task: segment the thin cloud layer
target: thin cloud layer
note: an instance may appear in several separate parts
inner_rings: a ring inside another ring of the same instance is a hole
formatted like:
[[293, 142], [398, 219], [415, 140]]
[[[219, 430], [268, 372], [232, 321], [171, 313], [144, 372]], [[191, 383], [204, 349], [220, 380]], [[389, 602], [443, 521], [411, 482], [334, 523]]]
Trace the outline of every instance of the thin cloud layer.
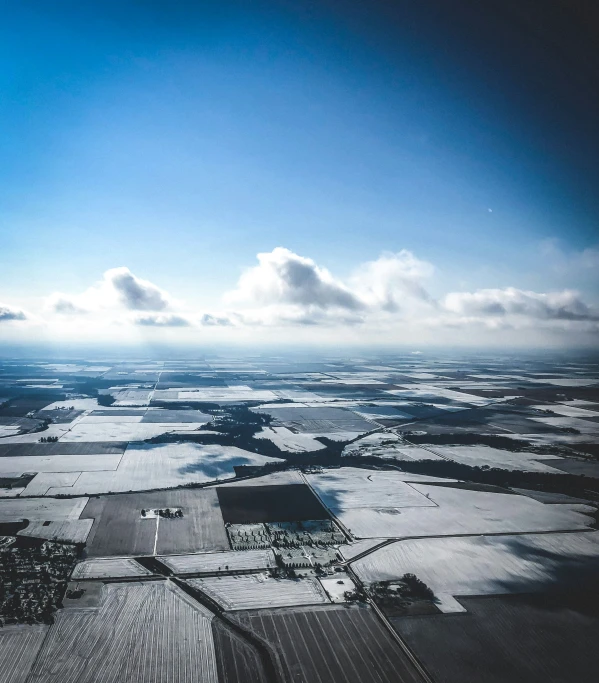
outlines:
[[190, 321], [181, 316], [173, 314], [155, 314], [151, 315], [139, 316], [133, 320], [136, 325], [150, 327], [186, 327], [190, 326]]
[[450, 293], [445, 297], [444, 306], [446, 310], [459, 315], [488, 317], [519, 316], [539, 320], [594, 321], [599, 319], [596, 314], [592, 312], [589, 306], [583, 302], [579, 293], [572, 290], [566, 290], [561, 292], [541, 293], [520, 290], [512, 287], [504, 289], [485, 289], [474, 292]]

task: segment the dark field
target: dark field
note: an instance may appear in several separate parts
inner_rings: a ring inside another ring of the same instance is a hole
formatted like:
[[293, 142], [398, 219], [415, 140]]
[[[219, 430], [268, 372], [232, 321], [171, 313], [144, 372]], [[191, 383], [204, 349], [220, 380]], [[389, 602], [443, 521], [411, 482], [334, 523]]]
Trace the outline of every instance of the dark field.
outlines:
[[80, 518], [94, 518], [95, 522], [88, 538], [86, 552], [89, 557], [150, 555], [154, 553], [156, 519], [145, 519], [141, 517], [141, 509], [157, 509], [171, 507], [180, 507], [184, 518], [176, 519], [162, 518], [159, 523], [156, 554], [183, 553], [230, 549], [215, 489], [191, 489], [147, 493], [123, 494], [90, 498]]
[[587, 460], [580, 460], [572, 458], [557, 461], [549, 460], [545, 462], [555, 468], [570, 474], [579, 475], [590, 477], [599, 478], [599, 461]]
[[65, 394], [54, 394], [49, 397], [39, 398], [20, 398], [11, 400], [0, 407], [0, 415], [7, 417], [24, 417], [30, 412], [40, 410], [54, 401], [63, 399]]
[[57, 424], [67, 424], [73, 421], [73, 420], [84, 412], [81, 410], [60, 410], [56, 409], [54, 410], [41, 410], [36, 413], [36, 417], [40, 419], [48, 419]]
[[506, 596], [487, 598], [459, 598], [469, 613], [451, 615], [404, 617], [392, 619], [398, 631], [431, 674], [437, 683], [594, 683], [598, 680], [599, 658], [597, 647], [599, 635], [599, 617], [585, 615], [566, 606], [548, 605], [546, 597]]
[[277, 486], [219, 487], [217, 491], [224, 521], [233, 524], [258, 522], [299, 521], [321, 519], [329, 519], [329, 514], [306, 484], [293, 484], [291, 485]]
[[197, 423], [198, 427], [212, 420], [212, 416], [197, 410], [148, 410], [142, 419], [142, 423]]
[[[122, 442], [59, 442], [55, 443], [22, 443], [0, 444], [0, 457], [46, 456], [61, 455], [91, 455], [114, 454], [121, 454], [125, 451], [126, 443]], [[40, 437], [44, 435], [41, 431]]]
[[216, 655], [219, 683], [269, 683], [259, 654], [254, 646], [247, 642], [232, 629], [225, 625], [220, 619], [216, 618], [212, 621], [212, 626]]
[[420, 678], [395, 642], [370, 608], [354, 606], [350, 607], [333, 607], [237, 612], [234, 618], [261, 637], [266, 639], [280, 654], [286, 683], [301, 681], [305, 683], [420, 683]]

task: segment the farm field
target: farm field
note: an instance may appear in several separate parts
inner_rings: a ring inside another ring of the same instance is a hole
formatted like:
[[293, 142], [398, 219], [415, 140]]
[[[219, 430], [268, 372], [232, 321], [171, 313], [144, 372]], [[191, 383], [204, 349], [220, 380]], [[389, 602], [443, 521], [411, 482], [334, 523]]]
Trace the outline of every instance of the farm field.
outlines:
[[284, 671], [284, 680], [288, 683], [299, 680], [321, 683], [333, 681], [352, 683], [419, 683], [420, 679], [399, 647], [382, 625], [369, 607], [329, 607], [279, 610], [264, 610], [235, 613], [236, 620], [270, 643], [280, 655]]
[[431, 499], [435, 506], [393, 509], [357, 508], [344, 508], [336, 511], [337, 517], [356, 538], [397, 538], [419, 536], [444, 536], [466, 534], [505, 533], [521, 533], [541, 531], [557, 531], [584, 530], [591, 526], [593, 519], [590, 515], [594, 508], [576, 505], [545, 505], [526, 496], [470, 490], [423, 483], [412, 483], [411, 487]]
[[307, 480], [318, 494], [320, 499], [326, 506], [335, 511], [344, 509], [369, 508], [379, 509], [383, 508], [432, 507], [436, 504], [405, 480], [407, 475], [397, 472], [372, 472], [355, 468], [342, 468], [315, 475], [307, 475]]
[[256, 648], [216, 617], [212, 622], [214, 643], [215, 647], [219, 683], [269, 683], [260, 654]]
[[310, 452], [325, 449], [324, 445], [313, 437], [305, 434], [297, 434], [293, 432], [286, 427], [266, 427], [256, 434], [256, 438], [261, 438], [268, 439], [278, 446], [281, 450], [291, 452]]
[[596, 681], [598, 659], [596, 645], [599, 634], [599, 618], [574, 609], [568, 602], [550, 601], [544, 596], [521, 596], [512, 595], [497, 597], [468, 597], [462, 599], [466, 614], [398, 617], [392, 619], [394, 626], [433, 677], [436, 683], [462, 683], [466, 680], [487, 683], [592, 683]]
[[[526, 534], [515, 536], [502, 536], [413, 539], [398, 541], [352, 563], [352, 568], [365, 584], [401, 578], [406, 573], [413, 573], [433, 590], [444, 611], [443, 602], [446, 596], [490, 595], [508, 593], [527, 593], [563, 590], [576, 585], [580, 586], [593, 575], [599, 575], [599, 531], [581, 533]], [[447, 610], [458, 606], [450, 599]]]
[[342, 440], [354, 438], [362, 433], [372, 431], [377, 425], [350, 411], [340, 408], [324, 406], [310, 407], [295, 403], [288, 406], [261, 407], [259, 412], [267, 412], [275, 421], [274, 426], [283, 426], [296, 432], [318, 436], [325, 436], [331, 439], [338, 439]]
[[266, 573], [257, 573], [232, 576], [219, 576], [203, 578], [190, 579], [189, 583], [212, 598], [226, 610], [239, 610], [286, 607], [324, 603], [329, 602], [328, 598], [317, 580], [308, 578], [294, 579], [282, 579], [274, 578]]
[[0, 683], [26, 683], [30, 671], [47, 634], [49, 627], [45, 625], [26, 626], [25, 625], [3, 627], [0, 631]]
[[[210, 352], [195, 359], [0, 359], [0, 564], [8, 591], [0, 594], [0, 683], [197, 683], [426, 683], [401, 645], [398, 631], [426, 668], [433, 683], [571, 683], [587, 683], [599, 668], [591, 645], [597, 637], [599, 463], [599, 361], [581, 356], [384, 352], [341, 358], [332, 350], [324, 357]], [[45, 581], [55, 569], [62, 571], [60, 581]]]
[[[120, 455], [125, 451], [126, 443], [122, 442], [107, 442], [103, 441], [67, 443], [63, 442], [49, 443], [3, 443], [7, 440], [3, 439], [0, 443], [0, 458], [11, 457], [21, 457], [38, 456], [44, 458], [48, 456], [77, 455], [83, 456], [110, 455]], [[38, 434], [36, 441], [40, 438]]]
[[177, 683], [193, 683], [199, 679], [208, 683], [218, 683], [214, 646], [211, 627], [212, 615], [170, 582], [156, 581], [143, 583], [105, 584], [101, 603], [98, 609], [84, 610], [68, 608], [61, 611], [43, 644], [28, 679], [32, 683], [107, 683], [115, 681], [142, 683], [153, 680]]
[[78, 563], [73, 571], [71, 579], [74, 581], [83, 581], [91, 579], [101, 579], [142, 577], [151, 575], [151, 572], [133, 559], [125, 558], [101, 558], [88, 560]]
[[234, 524], [258, 522], [299, 521], [319, 519], [325, 519], [329, 517], [328, 513], [311, 491], [309, 487], [304, 484], [292, 484], [279, 486], [253, 486], [221, 487], [217, 488], [218, 496], [225, 522]]
[[186, 555], [179, 555], [159, 556], [157, 559], [168, 567], [176, 575], [191, 574], [208, 574], [220, 571], [242, 571], [274, 568], [276, 563], [273, 551], [269, 550], [253, 550], [210, 553], [201, 553]]
[[123, 455], [116, 469], [112, 470], [82, 472], [72, 486], [53, 486], [47, 491], [47, 495], [67, 494], [71, 495], [122, 492], [168, 488], [194, 483], [203, 483], [235, 477], [235, 467], [247, 465], [264, 465], [277, 459], [248, 452], [234, 447], [196, 444], [190, 442], [177, 444], [130, 444]]
[[[88, 539], [87, 552], [90, 557], [130, 556], [158, 554], [189, 553], [201, 551], [229, 550], [229, 544], [215, 489], [184, 489], [179, 490], [137, 494], [123, 494], [91, 498], [83, 513], [82, 518], [91, 518], [95, 521]], [[183, 518], [169, 519], [142, 518], [141, 509], [157, 509], [162, 508], [182, 508]]]
[[55, 521], [80, 519], [79, 518], [89, 500], [86, 497], [63, 499], [50, 498], [46, 499], [35, 498], [27, 499], [8, 499], [0, 500], [0, 520], [13, 520], [26, 519], [34, 521], [42, 521], [51, 520]]
[[29, 522], [28, 526], [17, 533], [17, 536], [49, 540], [58, 542], [74, 544], [83, 544], [85, 543], [93, 525], [93, 521], [88, 519], [74, 519], [63, 521], [56, 521], [44, 520], [46, 521]]
[[[460, 463], [479, 466], [497, 467], [502, 469], [526, 471], [553, 472], [557, 471], [563, 459], [554, 455], [523, 452], [513, 452], [485, 446], [429, 446], [434, 452]], [[548, 464], [555, 459], [555, 467]]]

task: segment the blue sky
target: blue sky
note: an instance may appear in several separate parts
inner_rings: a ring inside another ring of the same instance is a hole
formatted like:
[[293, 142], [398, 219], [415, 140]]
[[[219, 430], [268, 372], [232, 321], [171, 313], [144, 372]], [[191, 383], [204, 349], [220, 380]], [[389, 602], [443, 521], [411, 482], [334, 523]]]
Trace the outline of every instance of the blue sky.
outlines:
[[[536, 113], [519, 93], [527, 85], [494, 68], [495, 54], [480, 54], [488, 72], [456, 47], [459, 38], [430, 18], [409, 15], [393, 30], [383, 13], [367, 23], [352, 2], [339, 11], [339, 3], [258, 3], [252, 7], [206, 3], [106, 3], [30, 2], [8, 10], [0, 32], [0, 254], [0, 305], [23, 312], [27, 320], [12, 318], [0, 327], [0, 338], [24, 338], [43, 328], [50, 337], [70, 328], [63, 316], [53, 320], [47, 298], [58, 292], [67, 297], [79, 297], [113, 268], [124, 267], [179, 301], [172, 314], [197, 322], [206, 311], [221, 318], [242, 273], [257, 264], [256, 257], [282, 247], [324, 269], [347, 288], [364, 262], [375, 262], [383, 252], [408, 252], [435, 269], [426, 275], [426, 294], [438, 302], [449, 293], [514, 288], [539, 294], [576, 289], [587, 308], [597, 304], [597, 214], [589, 194], [585, 148], [547, 107], [547, 117], [534, 121]], [[284, 299], [245, 303], [250, 309], [291, 303]], [[585, 344], [594, 314], [567, 314], [585, 320]], [[250, 334], [226, 324], [222, 334]], [[300, 304], [322, 310], [320, 301]]]

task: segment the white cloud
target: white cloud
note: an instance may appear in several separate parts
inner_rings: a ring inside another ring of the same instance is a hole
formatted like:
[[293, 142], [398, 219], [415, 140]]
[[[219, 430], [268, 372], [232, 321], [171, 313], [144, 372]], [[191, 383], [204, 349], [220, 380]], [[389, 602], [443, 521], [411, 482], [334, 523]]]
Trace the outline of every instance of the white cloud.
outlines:
[[[599, 329], [599, 314], [579, 291], [571, 289], [549, 292], [530, 291], [513, 287], [451, 292], [437, 300], [430, 295], [436, 271], [435, 266], [406, 250], [382, 253], [378, 258], [359, 265], [347, 278], [341, 279], [313, 260], [279, 246], [270, 252], [258, 254], [257, 264], [242, 274], [235, 289], [224, 295], [221, 307], [210, 309], [182, 305], [153, 283], [142, 279], [124, 267], [107, 270], [98, 282], [78, 295], [56, 293], [46, 298], [46, 315], [42, 319], [11, 306], [0, 306], [0, 321], [27, 320], [29, 327], [37, 325], [44, 334], [61, 338], [111, 338], [117, 329], [119, 338], [138, 339], [140, 328], [146, 328], [144, 339], [171, 333], [173, 339], [192, 341], [199, 326], [210, 339], [229, 341], [276, 341], [298, 343], [401, 343], [419, 345], [423, 343], [455, 343], [462, 344], [523, 342], [528, 343], [567, 343], [591, 344]], [[7, 325], [3, 327], [3, 337], [14, 336], [27, 326]]]
[[104, 281], [110, 285], [116, 292], [121, 302], [128, 310], [163, 311], [169, 307], [169, 300], [165, 292], [150, 282], [137, 277], [126, 266], [107, 270], [104, 275]]
[[442, 304], [447, 311], [463, 316], [488, 317], [520, 316], [535, 320], [595, 321], [599, 318], [588, 305], [583, 302], [580, 294], [572, 290], [565, 290], [560, 292], [540, 293], [508, 287], [504, 289], [484, 289], [473, 292], [456, 292], [447, 294]]
[[364, 302], [339, 281], [333, 278], [329, 271], [320, 267], [311, 259], [300, 256], [283, 247], [277, 247], [272, 252], [257, 254], [259, 265], [249, 269], [241, 276], [236, 290], [226, 295], [225, 300], [231, 304], [255, 306], [260, 305], [275, 305], [286, 304], [323, 309], [341, 309], [355, 311], [364, 308]]
[[397, 314], [400, 310], [420, 305], [433, 303], [423, 284], [435, 271], [432, 265], [415, 257], [411, 252], [404, 250], [397, 253], [384, 253], [376, 260], [365, 263], [359, 267], [346, 283], [335, 277], [325, 268], [318, 265], [313, 260], [278, 246], [272, 252], [258, 254], [258, 265], [243, 273], [235, 290], [225, 295], [225, 302], [242, 308], [245, 324], [286, 325], [352, 325], [362, 323], [374, 315]]
[[28, 319], [27, 314], [22, 310], [18, 308], [4, 304], [0, 304], [0, 323], [4, 322], [19, 321], [23, 321]]
[[352, 277], [351, 281], [355, 290], [364, 301], [368, 302], [369, 308], [378, 308], [390, 312], [397, 312], [410, 300], [414, 300], [431, 303], [431, 299], [424, 286], [424, 282], [433, 276], [434, 270], [433, 265], [417, 258], [409, 250], [402, 250], [397, 253], [385, 252], [377, 260], [368, 262], [360, 266]]
[[171, 302], [167, 293], [152, 283], [136, 276], [126, 266], [106, 270], [101, 280], [80, 294], [76, 295], [69, 295], [58, 292], [51, 295], [46, 299], [46, 308], [52, 312], [65, 315], [79, 315], [92, 312], [123, 309], [137, 311], [163, 311], [171, 308]]

